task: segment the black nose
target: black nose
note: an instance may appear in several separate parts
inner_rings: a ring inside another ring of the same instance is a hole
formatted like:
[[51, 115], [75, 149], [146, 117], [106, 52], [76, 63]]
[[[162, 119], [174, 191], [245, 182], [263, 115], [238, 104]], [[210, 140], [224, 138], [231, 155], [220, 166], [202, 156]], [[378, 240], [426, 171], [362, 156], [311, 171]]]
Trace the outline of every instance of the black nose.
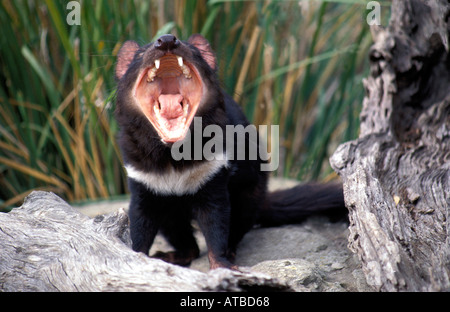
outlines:
[[155, 41], [155, 48], [161, 50], [166, 50], [166, 51], [175, 49], [176, 48], [180, 45], [180, 41], [174, 36], [169, 34], [165, 35], [163, 35]]

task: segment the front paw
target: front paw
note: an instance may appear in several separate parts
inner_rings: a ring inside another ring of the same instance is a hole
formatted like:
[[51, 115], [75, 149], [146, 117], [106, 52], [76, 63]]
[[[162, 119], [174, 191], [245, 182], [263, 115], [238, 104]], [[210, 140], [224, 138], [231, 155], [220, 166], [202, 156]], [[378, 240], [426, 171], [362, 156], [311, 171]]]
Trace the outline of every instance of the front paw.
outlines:
[[159, 251], [154, 254], [150, 257], [160, 259], [166, 262], [182, 266], [189, 266], [191, 263], [196, 257], [195, 257], [191, 255], [185, 255], [175, 251], [165, 252]]
[[226, 259], [211, 259], [211, 256], [210, 258], [210, 270], [213, 270], [219, 268], [225, 268], [241, 272], [238, 266]]

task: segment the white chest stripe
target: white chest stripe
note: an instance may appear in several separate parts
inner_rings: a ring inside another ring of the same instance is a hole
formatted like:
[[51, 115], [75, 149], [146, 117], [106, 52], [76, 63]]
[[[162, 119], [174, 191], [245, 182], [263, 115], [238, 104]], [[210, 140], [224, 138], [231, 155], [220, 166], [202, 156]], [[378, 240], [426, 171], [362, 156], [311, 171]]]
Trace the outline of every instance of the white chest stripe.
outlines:
[[194, 194], [207, 182], [223, 167], [228, 165], [228, 161], [225, 159], [221, 160], [217, 160], [207, 161], [199, 165], [189, 169], [181, 171], [177, 171], [172, 168], [161, 174], [140, 171], [130, 165], [126, 165], [125, 168], [129, 177], [144, 184], [151, 190], [158, 194], [165, 195], [177, 195]]

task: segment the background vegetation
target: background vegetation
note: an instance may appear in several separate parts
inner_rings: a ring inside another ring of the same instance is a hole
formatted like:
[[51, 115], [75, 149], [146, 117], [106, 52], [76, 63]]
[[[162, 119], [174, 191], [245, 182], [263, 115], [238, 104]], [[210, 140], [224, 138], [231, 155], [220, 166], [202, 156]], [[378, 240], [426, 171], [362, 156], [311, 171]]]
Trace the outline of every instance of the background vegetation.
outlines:
[[[362, 78], [368, 74], [368, 52], [371, 42], [369, 28], [366, 22], [366, 0], [295, 1], [177, 0], [173, 1], [115, 0], [78, 1], [81, 5], [81, 26], [67, 25], [67, 1], [38, 0], [4, 1], [0, 3], [0, 132], [0, 209], [19, 204], [30, 191], [36, 189], [53, 191], [70, 201], [111, 197], [126, 193], [126, 180], [115, 138], [117, 126], [113, 118], [115, 83], [113, 73], [117, 51], [124, 40], [131, 39], [144, 44], [161, 34], [170, 32], [185, 40], [193, 33], [201, 33], [207, 37], [217, 54], [220, 68], [219, 73], [224, 89], [238, 100], [250, 120], [256, 124], [280, 125], [280, 168], [274, 175], [306, 180], [332, 178], [332, 173], [327, 159], [339, 143], [357, 137], [359, 112], [364, 93]], [[384, 2], [383, 21], [388, 20]]]

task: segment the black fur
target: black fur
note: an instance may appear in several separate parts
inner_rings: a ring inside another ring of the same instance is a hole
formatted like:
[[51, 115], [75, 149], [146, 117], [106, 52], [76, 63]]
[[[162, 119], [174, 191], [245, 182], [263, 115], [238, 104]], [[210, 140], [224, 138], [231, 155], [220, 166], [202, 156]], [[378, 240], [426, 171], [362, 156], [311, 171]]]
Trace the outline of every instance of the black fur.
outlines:
[[[258, 223], [265, 226], [299, 222], [304, 218], [319, 211], [338, 211], [345, 213], [342, 190], [340, 185], [326, 185], [304, 186], [290, 190], [267, 194], [268, 173], [259, 169], [262, 162], [259, 158], [255, 160], [239, 160], [229, 161], [228, 167], [224, 167], [194, 194], [176, 195], [166, 195], [155, 193], [136, 180], [129, 178], [129, 189], [131, 193], [129, 212], [133, 249], [147, 254], [159, 230], [176, 250], [171, 253], [159, 253], [155, 255], [167, 261], [186, 266], [199, 255], [199, 249], [192, 233], [191, 220], [195, 218], [206, 240], [211, 268], [222, 267], [234, 267], [232, 263], [237, 245], [248, 230]], [[146, 172], [164, 173], [170, 167], [181, 172], [202, 164], [207, 160], [187, 160], [175, 161], [170, 154], [171, 144], [163, 143], [150, 123], [133, 102], [131, 91], [141, 69], [148, 66], [164, 54], [152, 43], [128, 52], [133, 54], [125, 65], [119, 64], [127, 70], [118, 80], [116, 117], [121, 129], [119, 140], [125, 165], [130, 164], [141, 171]], [[197, 68], [205, 85], [203, 104], [195, 114], [203, 117], [203, 127], [215, 123], [224, 129], [225, 125], [249, 125], [237, 102], [221, 90], [215, 71], [211, 66], [212, 53], [205, 39], [205, 50], [188, 42], [181, 42], [172, 48], [175, 53]], [[123, 52], [118, 58], [126, 56]], [[197, 36], [196, 40], [203, 40]]]

